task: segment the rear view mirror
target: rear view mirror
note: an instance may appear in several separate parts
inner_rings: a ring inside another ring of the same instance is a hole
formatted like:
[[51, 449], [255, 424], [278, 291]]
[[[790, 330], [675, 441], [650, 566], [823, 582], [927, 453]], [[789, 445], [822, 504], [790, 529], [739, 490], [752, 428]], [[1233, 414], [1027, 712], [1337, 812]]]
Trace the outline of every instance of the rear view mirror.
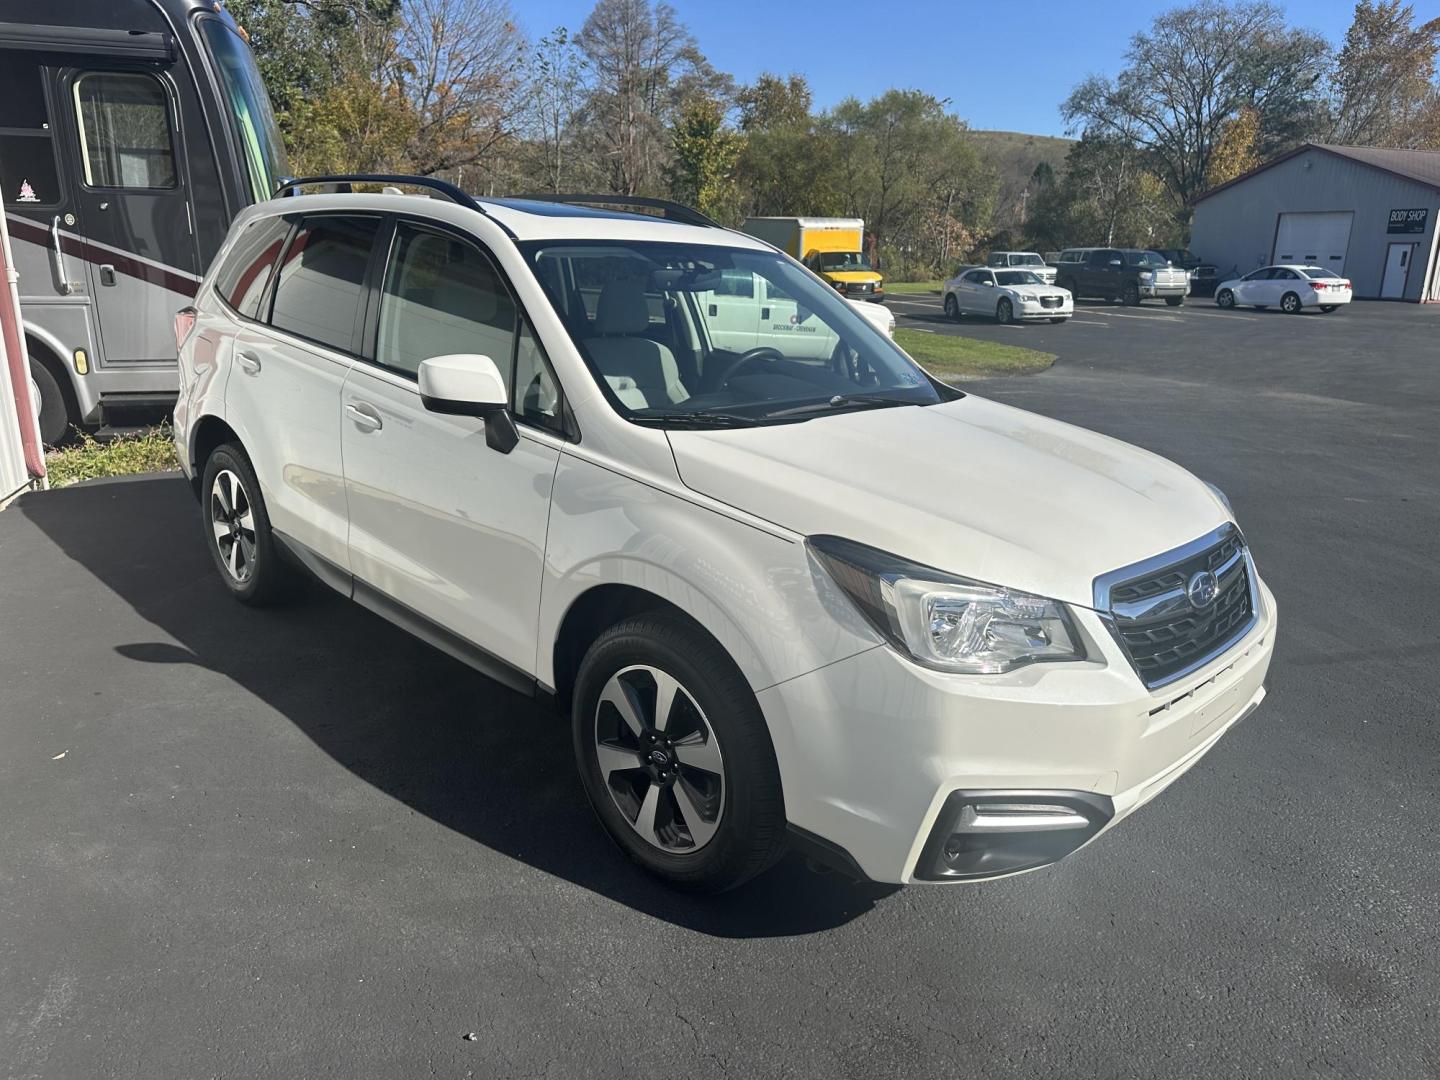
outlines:
[[518, 434], [508, 411], [509, 399], [508, 385], [489, 356], [474, 354], [451, 354], [427, 359], [420, 364], [417, 375], [419, 393], [424, 407], [431, 412], [449, 415], [477, 417], [486, 420], [486, 443], [494, 449], [508, 454], [518, 440]]

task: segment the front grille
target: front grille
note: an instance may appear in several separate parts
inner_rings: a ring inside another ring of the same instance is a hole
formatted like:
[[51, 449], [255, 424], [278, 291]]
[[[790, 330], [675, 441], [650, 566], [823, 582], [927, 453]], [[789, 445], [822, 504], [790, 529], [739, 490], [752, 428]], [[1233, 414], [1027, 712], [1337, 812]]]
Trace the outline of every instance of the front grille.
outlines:
[[1060, 297], [1052, 296], [1043, 296], [1041, 299], [1041, 305], [1045, 308], [1057, 308], [1061, 306], [1062, 301]]
[[[1195, 551], [1181, 550], [1174, 561], [1162, 561], [1157, 569], [1148, 564], [1132, 577], [1123, 572], [1106, 576], [1108, 595], [1102, 598], [1113, 632], [1147, 687], [1157, 687], [1183, 675], [1225, 649], [1251, 626], [1256, 615], [1248, 564], [1241, 535], [1232, 528]], [[1218, 589], [1212, 602], [1197, 608], [1186, 592], [1193, 578], [1205, 570], [1217, 576]]]
[[849, 283], [847, 287], [847, 291], [854, 292], [870, 292], [873, 287], [872, 283]]

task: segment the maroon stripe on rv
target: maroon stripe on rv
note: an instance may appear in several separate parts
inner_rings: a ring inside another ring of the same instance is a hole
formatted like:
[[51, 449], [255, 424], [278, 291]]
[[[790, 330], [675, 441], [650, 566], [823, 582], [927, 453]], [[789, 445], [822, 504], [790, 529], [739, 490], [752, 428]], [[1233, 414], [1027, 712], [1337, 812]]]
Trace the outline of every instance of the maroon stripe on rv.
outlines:
[[[192, 298], [198, 293], [199, 282], [168, 269], [154, 266], [119, 252], [107, 251], [89, 244], [82, 240], [61, 234], [61, 249], [63, 253], [96, 265], [112, 265], [117, 273], [156, 285]], [[9, 217], [8, 222], [12, 235], [48, 249], [54, 243], [50, 230], [21, 218]]]

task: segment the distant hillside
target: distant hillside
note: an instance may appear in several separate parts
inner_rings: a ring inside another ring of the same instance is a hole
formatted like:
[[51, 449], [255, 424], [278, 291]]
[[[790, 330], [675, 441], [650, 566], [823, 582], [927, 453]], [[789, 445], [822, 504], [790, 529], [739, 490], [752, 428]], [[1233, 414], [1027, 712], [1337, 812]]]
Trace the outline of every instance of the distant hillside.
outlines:
[[995, 170], [999, 180], [995, 209], [995, 226], [1004, 227], [1018, 220], [1022, 195], [1036, 166], [1043, 161], [1049, 164], [1057, 176], [1062, 172], [1065, 157], [1074, 140], [1063, 138], [1006, 131], [972, 130], [970, 134], [982, 160]]

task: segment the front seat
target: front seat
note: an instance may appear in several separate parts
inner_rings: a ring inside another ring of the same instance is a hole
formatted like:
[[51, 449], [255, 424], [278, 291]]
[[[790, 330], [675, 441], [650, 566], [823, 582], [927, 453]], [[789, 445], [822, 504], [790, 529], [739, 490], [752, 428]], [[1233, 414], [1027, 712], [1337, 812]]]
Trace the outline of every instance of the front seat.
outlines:
[[594, 363], [622, 403], [633, 409], [679, 404], [690, 396], [680, 378], [677, 362], [669, 348], [643, 335], [650, 325], [649, 306], [641, 276], [612, 279], [604, 285], [598, 299], [594, 327], [595, 336], [586, 341], [586, 347]]

